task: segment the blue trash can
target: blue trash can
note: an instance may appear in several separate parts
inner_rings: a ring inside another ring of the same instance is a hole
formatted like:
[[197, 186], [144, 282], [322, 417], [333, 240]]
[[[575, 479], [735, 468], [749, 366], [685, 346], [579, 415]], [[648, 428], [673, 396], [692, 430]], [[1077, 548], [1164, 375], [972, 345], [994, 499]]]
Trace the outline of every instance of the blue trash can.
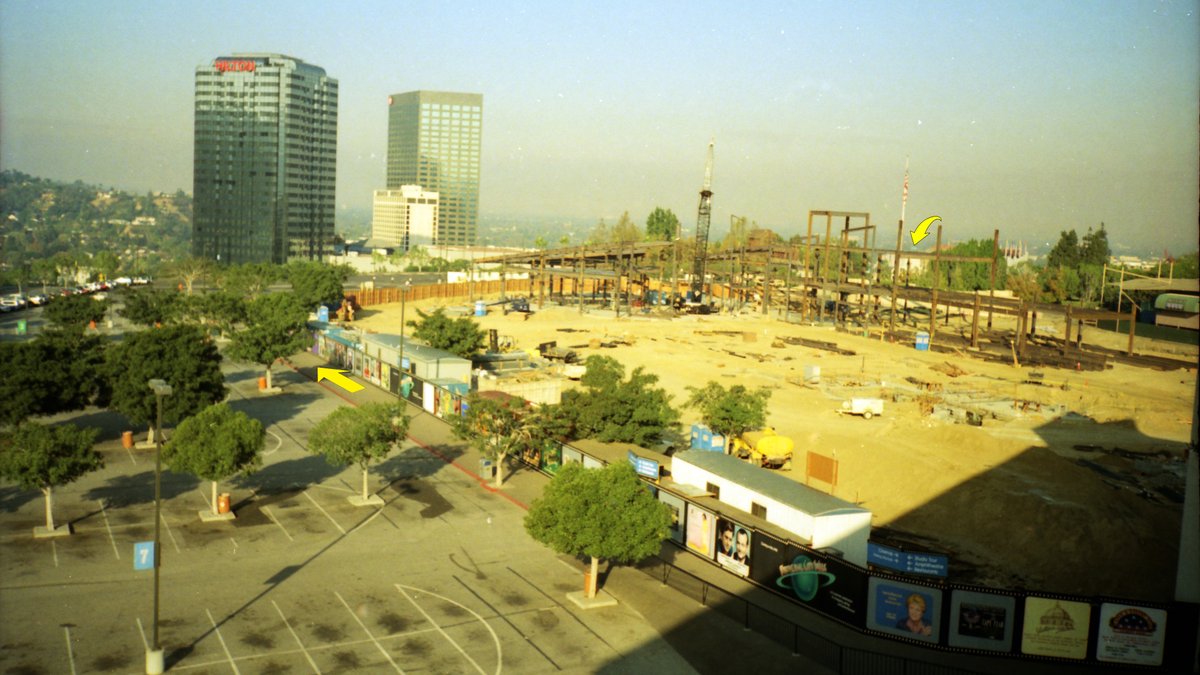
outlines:
[[930, 337], [929, 333], [923, 331], [916, 334], [915, 345], [915, 349], [919, 351], [928, 351], [929, 347]]
[[481, 317], [486, 316], [487, 311], [485, 302], [481, 300], [477, 302], [476, 300], [474, 313], [476, 317]]

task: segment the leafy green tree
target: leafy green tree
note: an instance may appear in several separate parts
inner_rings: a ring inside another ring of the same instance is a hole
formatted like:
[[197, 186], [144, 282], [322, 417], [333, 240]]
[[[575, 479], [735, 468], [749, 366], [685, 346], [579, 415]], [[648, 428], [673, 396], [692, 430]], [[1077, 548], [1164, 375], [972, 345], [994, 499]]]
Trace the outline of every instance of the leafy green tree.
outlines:
[[233, 265], [221, 271], [219, 283], [222, 289], [230, 294], [250, 300], [256, 298], [267, 290], [272, 283], [281, 279], [283, 274], [282, 268], [270, 263], [248, 263], [239, 265]]
[[419, 246], [411, 246], [405, 253], [404, 257], [408, 262], [406, 271], [412, 271], [421, 272], [430, 263], [431, 257], [425, 247]]
[[679, 415], [670, 405], [671, 396], [660, 388], [652, 386], [658, 381], [657, 376], [644, 372], [641, 367], [634, 370], [626, 381], [623, 366], [611, 357], [592, 355], [585, 362], [588, 371], [581, 379], [582, 388], [564, 393], [560, 410], [572, 421], [574, 438], [589, 438], [605, 442], [626, 442], [648, 447], [656, 443], [665, 431], [677, 423]]
[[110, 280], [116, 276], [120, 266], [120, 260], [116, 253], [109, 250], [103, 250], [98, 252], [93, 256], [91, 264], [94, 271], [104, 280]]
[[308, 444], [310, 451], [323, 455], [332, 466], [357, 464], [362, 471], [363, 482], [361, 499], [365, 504], [370, 498], [368, 487], [368, 470], [371, 463], [387, 456], [397, 442], [402, 442], [408, 430], [409, 420], [398, 405], [381, 403], [367, 403], [358, 407], [342, 406], [320, 421], [309, 433]]
[[104, 458], [92, 447], [98, 430], [93, 428], [80, 428], [70, 424], [47, 426], [32, 421], [19, 425], [0, 445], [0, 477], [15, 482], [25, 490], [40, 489], [45, 497], [46, 530], [51, 533], [54, 529], [52, 496], [53, 488], [68, 484], [88, 473], [104, 466]]
[[1047, 257], [1047, 268], [1055, 268], [1064, 267], [1074, 269], [1079, 263], [1082, 255], [1077, 235], [1073, 229], [1061, 232], [1060, 238]]
[[1101, 268], [1108, 263], [1111, 253], [1104, 223], [1101, 223], [1100, 228], [1093, 232], [1090, 227], [1088, 232], [1082, 239], [1080, 255], [1080, 262]]
[[662, 543], [669, 535], [671, 520], [670, 508], [652, 495], [627, 463], [617, 463], [598, 469], [587, 469], [578, 464], [565, 465], [544, 489], [542, 495], [533, 502], [525, 518], [525, 528], [530, 536], [561, 554], [590, 557], [590, 573], [586, 578], [586, 594], [590, 599], [596, 595], [599, 563], [601, 559], [622, 563], [636, 562], [658, 553]]
[[265, 374], [268, 388], [273, 388], [271, 367], [278, 359], [290, 356], [306, 348], [311, 340], [306, 324], [309, 312], [293, 293], [275, 293], [262, 296], [250, 302], [247, 312], [246, 326], [234, 334], [227, 354], [236, 359], [265, 366]]
[[1042, 284], [1045, 289], [1045, 297], [1055, 303], [1064, 303], [1069, 299], [1078, 295], [1081, 283], [1079, 273], [1075, 267], [1048, 267], [1043, 270]]
[[314, 311], [320, 303], [340, 303], [344, 296], [343, 284], [349, 277], [351, 270], [347, 265], [329, 265], [317, 262], [296, 262], [287, 265], [287, 278], [300, 302], [307, 310]]
[[245, 323], [247, 319], [247, 302], [240, 296], [223, 290], [209, 293], [193, 295], [185, 304], [184, 310], [189, 319], [196, 321], [204, 325], [215, 325], [223, 336], [232, 332], [235, 325]]
[[602, 217], [593, 228], [586, 242], [588, 244], [602, 244], [609, 243], [611, 239], [611, 235], [608, 226]]
[[12, 342], [0, 343], [0, 360], [8, 369], [5, 377], [0, 380], [0, 426], [15, 425], [30, 417], [82, 409], [96, 400], [103, 390], [102, 366], [105, 360], [106, 341], [99, 336], [60, 330], [46, 330], [31, 341], [22, 343]]
[[1036, 302], [1040, 300], [1042, 289], [1041, 282], [1036, 271], [1027, 266], [1020, 266], [1012, 273], [1008, 274], [1006, 282], [1007, 289], [1012, 291], [1017, 297], [1028, 302]]
[[561, 464], [560, 445], [571, 437], [572, 428], [570, 420], [563, 415], [559, 405], [542, 404], [525, 412], [519, 417], [513, 436], [519, 443], [522, 450], [534, 452], [555, 464]]
[[652, 241], [672, 241], [677, 235], [680, 224], [678, 217], [669, 209], [665, 209], [657, 206], [649, 215], [646, 222], [646, 238]]
[[727, 389], [717, 382], [711, 381], [701, 388], [687, 387], [690, 394], [687, 404], [700, 412], [702, 421], [715, 432], [725, 437], [727, 451], [734, 438], [747, 431], [763, 428], [766, 423], [767, 405], [771, 395], [771, 390], [765, 387], [751, 390], [740, 384], [734, 385]]
[[166, 289], [141, 288], [129, 289], [124, 295], [124, 306], [119, 312], [122, 316], [139, 325], [150, 326], [165, 324], [182, 318], [184, 311], [184, 297], [178, 291]]
[[486, 458], [495, 462], [496, 468], [494, 487], [501, 488], [504, 478], [504, 468], [508, 457], [518, 453], [529, 439], [517, 435], [523, 411], [519, 409], [519, 399], [507, 399], [502, 401], [492, 398], [485, 398], [471, 392], [466, 401], [467, 410], [464, 414], [450, 418], [451, 430], [456, 437], [465, 440]]
[[1200, 253], [1195, 252], [1178, 257], [1175, 263], [1172, 273], [1174, 278], [1179, 278], [1194, 279], [1200, 277]]
[[226, 392], [223, 375], [220, 369], [221, 356], [213, 342], [198, 326], [181, 324], [126, 334], [125, 339], [108, 347], [105, 369], [107, 381], [111, 391], [110, 408], [121, 414], [134, 424], [150, 426], [151, 432], [149, 439], [153, 439], [153, 425], [156, 419], [157, 405], [155, 394], [148, 384], [151, 379], [162, 379], [173, 388], [173, 394], [162, 399], [163, 424], [174, 424], [225, 398]]
[[108, 299], [100, 300], [88, 295], [77, 294], [65, 297], [57, 298], [47, 304], [44, 311], [47, 321], [52, 325], [63, 330], [82, 332], [92, 322], [101, 322], [106, 314], [109, 304]]
[[419, 319], [407, 322], [414, 328], [414, 337], [437, 349], [442, 349], [467, 359], [483, 348], [487, 336], [474, 320], [468, 317], [451, 318], [446, 315], [443, 308], [438, 308], [427, 314], [421, 310], [417, 310]]
[[163, 460], [173, 472], [188, 473], [212, 482], [211, 508], [214, 515], [218, 514], [217, 483], [238, 474], [246, 475], [261, 467], [265, 432], [261, 423], [242, 412], [232, 410], [227, 403], [217, 403], [182, 421], [163, 448]]
[[539, 235], [535, 238], [534, 242], [534, 246], [537, 250], [544, 251], [548, 246], [548, 242], [544, 236]]

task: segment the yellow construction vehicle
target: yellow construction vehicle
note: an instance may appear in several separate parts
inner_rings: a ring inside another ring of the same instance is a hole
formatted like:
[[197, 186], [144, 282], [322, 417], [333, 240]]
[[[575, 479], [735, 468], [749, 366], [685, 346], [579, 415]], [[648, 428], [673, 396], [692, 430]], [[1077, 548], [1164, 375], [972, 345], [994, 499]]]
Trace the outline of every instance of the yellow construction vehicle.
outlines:
[[777, 435], [774, 429], [766, 428], [761, 430], [745, 432], [733, 439], [731, 449], [732, 453], [739, 457], [764, 468], [790, 470], [794, 445], [793, 440], [788, 437]]

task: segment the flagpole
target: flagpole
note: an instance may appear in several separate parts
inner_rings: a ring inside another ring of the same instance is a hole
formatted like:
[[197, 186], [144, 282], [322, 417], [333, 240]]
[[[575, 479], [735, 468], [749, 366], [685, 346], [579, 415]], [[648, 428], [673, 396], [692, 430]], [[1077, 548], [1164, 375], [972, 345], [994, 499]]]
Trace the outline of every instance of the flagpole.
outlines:
[[889, 333], [894, 332], [897, 300], [896, 291], [897, 286], [900, 260], [900, 254], [902, 245], [906, 205], [908, 192], [908, 157], [906, 157], [905, 172], [902, 193], [902, 208], [898, 228], [897, 242], [895, 251], [891, 289], [891, 304], [889, 322]]

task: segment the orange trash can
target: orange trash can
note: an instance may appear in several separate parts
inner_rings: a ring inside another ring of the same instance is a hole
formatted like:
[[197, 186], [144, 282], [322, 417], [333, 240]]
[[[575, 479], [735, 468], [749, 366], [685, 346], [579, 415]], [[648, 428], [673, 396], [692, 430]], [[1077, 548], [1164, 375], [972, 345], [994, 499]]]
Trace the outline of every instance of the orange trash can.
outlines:
[[122, 444], [125, 449], [130, 449], [134, 447], [133, 435], [133, 431], [124, 431], [122, 434]]
[[218, 496], [217, 507], [218, 513], [222, 514], [229, 513], [231, 509], [230, 493], [223, 493]]
[[258, 377], [258, 388], [261, 390], [265, 390], [267, 387], [267, 381], [265, 377]]

